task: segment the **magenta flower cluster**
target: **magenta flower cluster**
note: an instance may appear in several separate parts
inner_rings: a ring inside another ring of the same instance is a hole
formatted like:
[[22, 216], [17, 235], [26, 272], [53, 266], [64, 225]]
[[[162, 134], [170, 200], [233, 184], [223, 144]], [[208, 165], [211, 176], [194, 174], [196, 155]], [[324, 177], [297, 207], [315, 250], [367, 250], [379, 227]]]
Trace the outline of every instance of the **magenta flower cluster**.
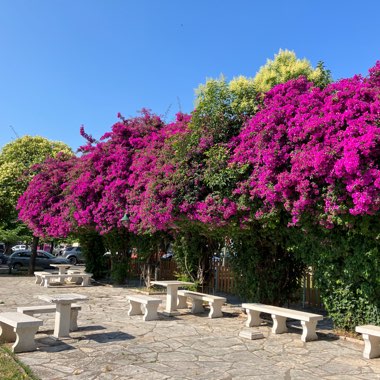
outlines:
[[277, 86], [270, 91], [265, 100], [265, 106], [247, 124], [234, 143], [236, 147], [231, 162], [239, 165], [250, 164], [250, 172], [248, 178], [238, 183], [234, 191], [235, 195], [248, 195], [252, 201], [260, 200], [262, 204], [257, 210], [257, 217], [281, 205], [292, 215], [293, 223], [297, 223], [304, 212], [309, 212], [324, 222], [327, 227], [331, 227], [335, 217], [348, 212], [353, 215], [375, 214], [379, 211], [380, 205], [380, 62], [371, 70], [368, 79], [357, 76], [331, 84], [324, 89], [314, 88], [304, 77]]
[[[104, 234], [115, 228], [127, 228], [134, 233], [152, 232], [174, 228], [178, 219], [194, 220], [214, 226], [222, 226], [238, 215], [241, 223], [249, 222], [251, 217], [260, 218], [280, 208], [290, 214], [293, 225], [299, 223], [305, 213], [330, 229], [341, 215], [376, 215], [380, 207], [380, 61], [370, 71], [368, 77], [356, 76], [333, 83], [322, 89], [315, 87], [303, 77], [278, 85], [268, 92], [260, 111], [246, 122], [239, 135], [224, 143], [230, 153], [225, 162], [225, 167], [239, 172], [238, 180], [229, 189], [214, 191], [206, 186], [200, 173], [206, 169], [202, 161], [191, 161], [193, 157], [202, 155], [212, 147], [212, 136], [205, 133], [192, 153], [178, 159], [178, 149], [191, 132], [191, 116], [179, 113], [174, 122], [166, 124], [157, 116], [144, 109], [141, 116], [126, 119], [119, 115], [120, 121], [98, 142], [81, 130], [82, 135], [88, 140], [79, 157], [60, 157], [48, 160], [37, 169], [38, 173], [33, 179], [18, 204], [20, 218], [39, 236], [65, 236], [79, 227], [92, 227]], [[188, 167], [187, 178], [177, 175], [185, 160]], [[119, 221], [125, 212], [130, 218], [126, 225]], [[189, 188], [199, 190], [196, 195], [186, 196]]]

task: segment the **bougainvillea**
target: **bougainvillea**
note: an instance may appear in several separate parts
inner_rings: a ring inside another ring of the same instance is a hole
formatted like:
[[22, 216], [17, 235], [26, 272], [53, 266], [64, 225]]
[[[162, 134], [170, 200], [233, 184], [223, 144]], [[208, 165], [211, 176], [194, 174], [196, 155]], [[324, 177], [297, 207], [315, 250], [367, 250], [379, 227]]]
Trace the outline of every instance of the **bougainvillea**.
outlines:
[[93, 227], [101, 233], [106, 233], [114, 228], [123, 227], [121, 220], [126, 208], [126, 193], [129, 187], [128, 181], [133, 155], [135, 151], [143, 148], [146, 141], [144, 137], [161, 128], [163, 124], [159, 117], [152, 115], [148, 110], [143, 110], [141, 116], [129, 119], [125, 119], [119, 114], [120, 121], [113, 126], [111, 132], [105, 134], [99, 143], [81, 129], [81, 133], [87, 140], [87, 145], [81, 147], [82, 155], [71, 159], [62, 156], [56, 160], [49, 160], [38, 168], [39, 172], [19, 201], [20, 218], [29, 225], [38, 236], [65, 236], [81, 227]]
[[77, 157], [63, 153], [53, 158], [49, 158], [45, 162], [34, 167], [37, 173], [29, 184], [27, 189], [18, 200], [19, 217], [33, 232], [35, 236], [46, 237], [65, 237], [75, 229], [75, 224], [71, 214], [71, 208], [68, 202], [68, 195], [67, 188], [69, 184], [69, 173], [74, 168], [78, 161]]
[[75, 208], [73, 215], [79, 226], [94, 226], [99, 232], [104, 233], [108, 232], [114, 228], [123, 227], [121, 219], [126, 209], [126, 194], [130, 186], [129, 177], [132, 173], [131, 166], [135, 152], [145, 148], [147, 142], [146, 138], [163, 127], [163, 123], [159, 117], [144, 109], [141, 116], [127, 119], [119, 115], [120, 121], [113, 125], [111, 132], [105, 134], [96, 145], [87, 144], [84, 148], [84, 152], [77, 166], [72, 172], [72, 178], [70, 182], [70, 199]]
[[314, 87], [303, 77], [277, 86], [267, 94], [264, 108], [249, 121], [235, 142], [236, 146], [232, 163], [240, 165], [250, 164], [250, 171], [247, 179], [237, 184], [235, 194], [249, 196], [251, 203], [255, 205], [257, 218], [281, 205], [293, 216], [292, 223], [298, 223], [301, 213], [310, 212], [316, 219], [322, 219], [326, 227], [331, 227], [335, 219], [343, 214], [360, 215], [376, 213], [380, 207], [380, 97], [379, 74], [380, 66], [378, 62], [368, 78], [357, 76], [331, 84], [322, 90]]
[[145, 136], [142, 140], [142, 144], [141, 148], [136, 150], [131, 164], [128, 182], [129, 187], [126, 193], [127, 204], [126, 209], [129, 215], [129, 229], [136, 233], [153, 232], [165, 230], [171, 228], [178, 213], [176, 208], [178, 191], [179, 186], [172, 180], [178, 167], [177, 161], [173, 159], [175, 152], [175, 146], [174, 142], [181, 138], [187, 131], [190, 116], [180, 113], [176, 117], [175, 121]]

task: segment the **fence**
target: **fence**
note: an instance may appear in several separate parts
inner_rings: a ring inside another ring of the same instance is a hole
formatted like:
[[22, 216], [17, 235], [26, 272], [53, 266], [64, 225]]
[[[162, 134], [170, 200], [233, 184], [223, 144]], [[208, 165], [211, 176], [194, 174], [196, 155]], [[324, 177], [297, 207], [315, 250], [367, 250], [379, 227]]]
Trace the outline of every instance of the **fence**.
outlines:
[[159, 279], [162, 280], [176, 280], [175, 273], [178, 271], [176, 263], [173, 259], [168, 261], [162, 261], [160, 262], [159, 271]]
[[223, 264], [216, 262], [218, 263], [213, 263], [213, 275], [212, 280], [210, 285], [211, 285], [213, 292], [233, 293], [235, 284], [234, 274], [230, 266], [226, 265], [221, 265]]
[[315, 287], [314, 279], [313, 276], [312, 271], [309, 271], [305, 276], [303, 279], [303, 297], [302, 301], [303, 307], [308, 306], [312, 307], [323, 308], [323, 306], [319, 290]]
[[[220, 262], [213, 262], [211, 265], [211, 270], [212, 274], [208, 286], [203, 288], [211, 293], [220, 292], [234, 294], [235, 278], [232, 269], [228, 264], [224, 265]], [[303, 307], [307, 306], [312, 307], [323, 308], [319, 290], [315, 286], [311, 269], [305, 276], [302, 281], [302, 303]], [[168, 261], [161, 261], [158, 267], [153, 265], [152, 264], [151, 272], [152, 278], [160, 280], [175, 280], [176, 278], [175, 274], [178, 270], [176, 263], [173, 259]], [[140, 266], [137, 261], [131, 266], [131, 272], [140, 275], [141, 273], [141, 264]]]

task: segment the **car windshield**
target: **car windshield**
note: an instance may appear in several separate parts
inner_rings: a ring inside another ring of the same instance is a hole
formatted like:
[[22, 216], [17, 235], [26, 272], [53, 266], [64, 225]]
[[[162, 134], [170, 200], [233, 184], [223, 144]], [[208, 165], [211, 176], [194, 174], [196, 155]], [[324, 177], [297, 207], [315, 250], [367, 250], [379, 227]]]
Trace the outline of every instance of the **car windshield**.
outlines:
[[49, 258], [50, 259], [56, 258], [55, 257], [55, 256], [48, 252], [44, 251], [38, 251], [38, 255], [41, 256], [45, 256]]

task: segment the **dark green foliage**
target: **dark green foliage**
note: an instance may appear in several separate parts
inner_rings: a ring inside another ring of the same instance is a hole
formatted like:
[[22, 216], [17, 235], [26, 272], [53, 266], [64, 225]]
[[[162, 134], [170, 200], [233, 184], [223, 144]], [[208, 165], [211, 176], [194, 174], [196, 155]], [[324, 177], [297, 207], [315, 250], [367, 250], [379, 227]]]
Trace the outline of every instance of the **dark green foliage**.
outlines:
[[130, 265], [130, 260], [132, 249], [130, 239], [130, 235], [126, 229], [114, 229], [109, 233], [103, 236], [104, 246], [105, 246], [104, 251], [110, 252], [108, 259], [110, 262], [110, 276], [112, 281], [117, 284], [124, 284], [127, 278]]
[[102, 236], [95, 231], [91, 230], [82, 230], [79, 235], [79, 241], [86, 259], [86, 271], [93, 274], [94, 279], [104, 278], [108, 270], [107, 260], [104, 256], [105, 250], [103, 242]]
[[293, 251], [293, 247], [291, 233], [284, 227], [280, 225], [271, 226], [269, 225], [263, 226], [258, 223], [250, 229], [245, 231], [239, 231], [232, 237], [233, 245], [231, 249], [234, 253], [231, 260], [236, 277], [236, 292], [247, 302], [258, 302], [276, 305], [282, 305], [300, 299], [300, 283], [305, 271], [305, 264], [297, 256]]
[[183, 225], [174, 239], [173, 247], [174, 257], [181, 273], [193, 281], [197, 282], [200, 286], [207, 285], [211, 277], [211, 269], [210, 264], [213, 254], [222, 247], [221, 242], [221, 238], [210, 232], [205, 230], [207, 228], [200, 223], [184, 222], [186, 225], [186, 229]]
[[337, 328], [354, 331], [355, 326], [362, 324], [380, 324], [380, 243], [379, 238], [380, 222], [375, 216], [356, 217], [350, 220], [348, 224], [344, 224], [331, 230], [314, 227], [308, 231], [299, 247], [304, 253], [305, 260], [314, 268], [314, 274], [317, 286], [321, 292], [322, 299], [325, 307]]
[[333, 82], [333, 79], [331, 74], [331, 70], [327, 69], [326, 68], [323, 61], [319, 61], [316, 68], [318, 71], [319, 69], [321, 74], [314, 80], [314, 84], [318, 87], [322, 88], [326, 87], [329, 84]]

